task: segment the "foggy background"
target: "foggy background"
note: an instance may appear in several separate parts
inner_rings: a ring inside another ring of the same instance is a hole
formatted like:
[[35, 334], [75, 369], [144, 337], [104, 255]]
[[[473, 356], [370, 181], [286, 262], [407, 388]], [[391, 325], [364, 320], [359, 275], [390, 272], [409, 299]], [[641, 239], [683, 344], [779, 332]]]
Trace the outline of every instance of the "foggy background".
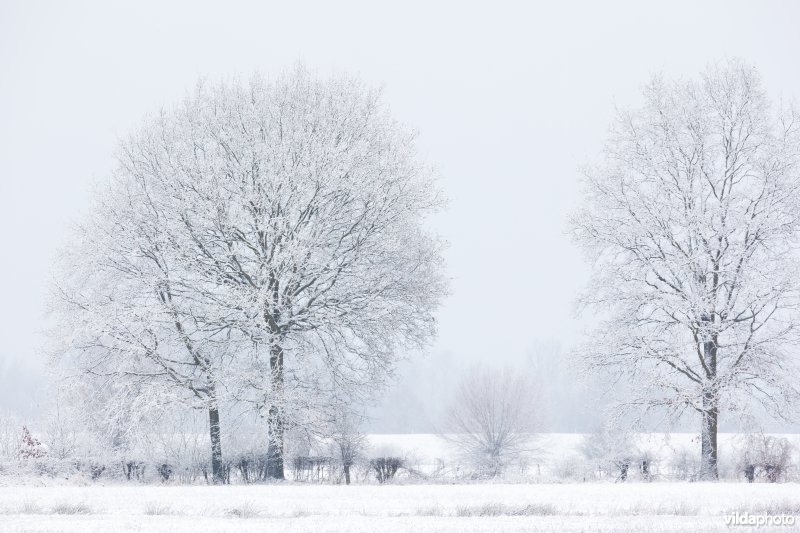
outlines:
[[542, 5], [496, 2], [489, 4], [405, 2], [379, 6], [372, 2], [305, 3], [109, 2], [0, 2], [0, 364], [0, 408], [34, 415], [46, 382], [43, 356], [46, 289], [55, 252], [66, 244], [70, 225], [86, 211], [92, 183], [110, 174], [117, 140], [139, 124], [143, 116], [182, 98], [202, 76], [218, 77], [262, 71], [266, 76], [301, 62], [318, 72], [347, 71], [385, 89], [385, 98], [396, 118], [418, 128], [420, 149], [438, 168], [451, 205], [432, 222], [450, 245], [446, 255], [453, 292], [441, 309], [439, 338], [428, 354], [399, 366], [396, 383], [373, 413], [372, 432], [426, 432], [434, 430], [440, 408], [447, 402], [461, 372], [474, 363], [513, 364], [544, 379], [551, 396], [548, 429], [562, 431], [587, 431], [597, 418], [568, 371], [567, 355], [593, 317], [575, 317], [574, 299], [588, 279], [588, 268], [565, 234], [566, 218], [579, 201], [580, 166], [597, 160], [616, 105], [637, 105], [640, 86], [654, 73], [694, 76], [710, 62], [737, 56], [758, 66], [772, 98], [800, 96], [800, 70], [798, 66], [800, 4], [789, 2], [637, 2], [550, 2]]

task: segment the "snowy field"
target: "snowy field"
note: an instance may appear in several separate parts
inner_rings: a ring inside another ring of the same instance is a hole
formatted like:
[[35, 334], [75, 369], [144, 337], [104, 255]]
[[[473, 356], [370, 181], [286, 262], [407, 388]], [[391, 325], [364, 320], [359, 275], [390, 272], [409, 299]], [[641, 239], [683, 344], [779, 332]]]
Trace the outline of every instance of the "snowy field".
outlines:
[[[171, 486], [0, 487], [0, 532], [98, 532], [121, 531], [190, 532], [318, 531], [323, 532], [362, 532], [401, 531], [428, 532], [504, 531], [667, 532], [726, 531], [732, 527], [725, 524], [725, 514], [736, 511], [760, 514], [800, 514], [800, 488], [797, 484], [687, 483], [616, 484], [606, 483], [567, 484], [386, 485], [325, 485]], [[772, 528], [785, 531], [796, 528]], [[761, 526], [758, 531], [771, 530]]]
[[[736, 512], [757, 515], [791, 515], [800, 519], [800, 484], [792, 482], [775, 484], [726, 481], [711, 484], [666, 480], [659, 474], [652, 483], [595, 481], [581, 482], [582, 472], [574, 469], [572, 477], [552, 483], [557, 466], [578, 464], [583, 434], [544, 434], [535, 440], [538, 450], [522, 483], [471, 482], [462, 478], [460, 485], [447, 478], [399, 477], [395, 483], [382, 485], [356, 474], [353, 486], [289, 482], [278, 484], [214, 486], [124, 482], [105, 478], [95, 482], [84, 478], [61, 479], [50, 477], [17, 478], [0, 475], [0, 532], [108, 532], [112, 531], [171, 532], [272, 532], [297, 531], [344, 532], [403, 531], [426, 532], [516, 531], [537, 532], [690, 532], [741, 529], [727, 524], [725, 518]], [[403, 456], [419, 471], [429, 470], [436, 461], [455, 462], [454, 451], [437, 435], [369, 435], [370, 453]], [[637, 440], [665, 471], [675, 451], [689, 449], [693, 456], [697, 445], [694, 434], [639, 434]], [[738, 440], [735, 434], [721, 434], [722, 450], [731, 450]], [[791, 531], [800, 527], [746, 528], [756, 531]], [[799, 435], [784, 435], [796, 444], [800, 444]]]

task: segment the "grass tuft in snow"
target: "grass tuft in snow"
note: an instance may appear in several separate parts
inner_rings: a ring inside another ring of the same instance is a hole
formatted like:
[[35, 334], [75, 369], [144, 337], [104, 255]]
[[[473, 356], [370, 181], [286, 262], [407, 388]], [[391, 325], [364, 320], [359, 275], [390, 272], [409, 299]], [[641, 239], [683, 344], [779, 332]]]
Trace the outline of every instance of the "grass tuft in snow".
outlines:
[[61, 502], [54, 505], [51, 510], [52, 514], [67, 515], [91, 514], [91, 509], [84, 503]]
[[439, 506], [431, 506], [427, 507], [417, 508], [415, 514], [417, 516], [444, 516], [444, 510]]
[[611, 512], [612, 515], [621, 516], [645, 516], [649, 515], [656, 516], [697, 516], [700, 511], [700, 506], [695, 504], [684, 501], [677, 501], [679, 502], [660, 503], [641, 502], [628, 507], [622, 507]]
[[456, 516], [463, 517], [510, 516], [552, 516], [558, 514], [554, 505], [550, 504], [531, 504], [514, 506], [495, 503], [490, 503], [486, 504], [473, 506], [459, 506], [456, 510]]
[[144, 514], [152, 516], [169, 515], [175, 515], [180, 514], [168, 505], [160, 502], [148, 502], [145, 507]]
[[[746, 510], [754, 514], [783, 515], [800, 515], [800, 501], [794, 500], [783, 499], [777, 501], [754, 503], [749, 505]], [[736, 511], [742, 511], [742, 509], [738, 508], [726, 511], [729, 513]]]
[[36, 502], [32, 500], [24, 500], [17, 509], [17, 514], [26, 514], [30, 515], [43, 514], [43, 511], [40, 505]]
[[229, 508], [223, 513], [227, 516], [239, 518], [251, 518], [258, 517], [259, 513], [254, 504], [250, 501], [246, 501], [235, 507]]

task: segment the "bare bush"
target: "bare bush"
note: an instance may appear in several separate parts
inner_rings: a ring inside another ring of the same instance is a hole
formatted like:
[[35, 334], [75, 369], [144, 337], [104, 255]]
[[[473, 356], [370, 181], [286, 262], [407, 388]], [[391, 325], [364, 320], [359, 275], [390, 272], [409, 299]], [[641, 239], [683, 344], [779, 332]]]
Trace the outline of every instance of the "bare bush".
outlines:
[[464, 458], [476, 468], [478, 475], [492, 477], [500, 475], [510, 463], [521, 458], [526, 451], [531, 451], [532, 434], [540, 419], [537, 398], [528, 379], [523, 375], [510, 369], [494, 370], [474, 368], [460, 384], [453, 402], [446, 414], [442, 436], [457, 448]]
[[673, 453], [669, 466], [669, 473], [673, 479], [682, 480], [686, 480], [693, 479], [696, 475], [699, 469], [699, 462], [696, 456], [692, 451], [685, 447], [677, 448]]
[[402, 458], [396, 457], [379, 457], [371, 459], [369, 465], [371, 470], [374, 470], [377, 478], [380, 483], [384, 483], [393, 479], [399, 469], [405, 467], [405, 462]]
[[360, 430], [361, 418], [353, 413], [343, 411], [334, 418], [331, 429], [332, 453], [340, 464], [345, 481], [345, 483], [349, 485], [351, 481], [351, 469], [359, 458], [363, 455], [366, 447], [366, 435]]
[[636, 462], [641, 470], [642, 467], [640, 453], [635, 446], [633, 434], [627, 430], [613, 426], [609, 423], [605, 423], [592, 433], [586, 435], [581, 445], [581, 449], [586, 459], [593, 463], [599, 478], [610, 476], [616, 481], [623, 482], [627, 480], [631, 469]]
[[762, 478], [771, 483], [785, 481], [790, 468], [794, 449], [793, 445], [785, 438], [759, 434], [751, 434], [746, 437], [739, 464], [739, 469], [744, 475], [748, 482], [753, 482], [758, 478]]

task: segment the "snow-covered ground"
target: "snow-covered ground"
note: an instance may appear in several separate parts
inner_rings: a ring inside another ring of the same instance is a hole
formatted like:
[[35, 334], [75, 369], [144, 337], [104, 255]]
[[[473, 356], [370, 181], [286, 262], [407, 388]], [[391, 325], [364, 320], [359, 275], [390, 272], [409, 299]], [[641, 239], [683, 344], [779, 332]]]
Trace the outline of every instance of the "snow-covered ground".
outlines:
[[437, 532], [474, 531], [522, 531], [685, 532], [729, 530], [724, 515], [734, 511], [761, 514], [800, 514], [800, 488], [797, 484], [689, 483], [580, 483], [568, 484], [378, 485], [262, 485], [214, 487], [206, 486], [160, 486], [12, 487], [0, 488], [0, 532], [94, 532], [127, 531], [186, 532], [315, 531], [323, 532], [394, 531]]
[[[724, 518], [735, 512], [760, 515], [791, 515], [800, 521], [800, 483], [767, 484], [726, 481], [715, 483], [690, 483], [656, 475], [653, 483], [632, 480], [626, 483], [596, 481], [582, 475], [552, 475], [560, 466], [579, 464], [583, 434], [544, 434], [535, 439], [536, 453], [526, 476], [518, 476], [515, 483], [470, 482], [465, 476], [458, 485], [452, 477], [401, 476], [394, 484], [381, 485], [359, 474], [352, 486], [290, 482], [267, 485], [193, 486], [157, 483], [128, 483], [102, 478], [96, 482], [83, 478], [29, 477], [25, 479], [0, 475], [0, 532], [104, 532], [111, 531], [198, 532], [312, 531], [319, 532], [398, 531], [431, 532], [503, 531], [670, 532], [727, 531], [730, 527]], [[412, 468], [428, 472], [437, 461], [457, 463], [457, 454], [445, 440], [435, 435], [369, 435], [370, 454], [406, 457]], [[687, 449], [693, 456], [699, 447], [693, 434], [641, 434], [637, 436], [639, 447], [648, 451], [657, 463], [668, 464], [675, 453]], [[723, 456], [736, 447], [737, 435], [722, 434], [719, 439]], [[800, 443], [799, 435], [784, 435], [796, 445]], [[774, 530], [790, 531], [795, 528], [780, 527]]]

